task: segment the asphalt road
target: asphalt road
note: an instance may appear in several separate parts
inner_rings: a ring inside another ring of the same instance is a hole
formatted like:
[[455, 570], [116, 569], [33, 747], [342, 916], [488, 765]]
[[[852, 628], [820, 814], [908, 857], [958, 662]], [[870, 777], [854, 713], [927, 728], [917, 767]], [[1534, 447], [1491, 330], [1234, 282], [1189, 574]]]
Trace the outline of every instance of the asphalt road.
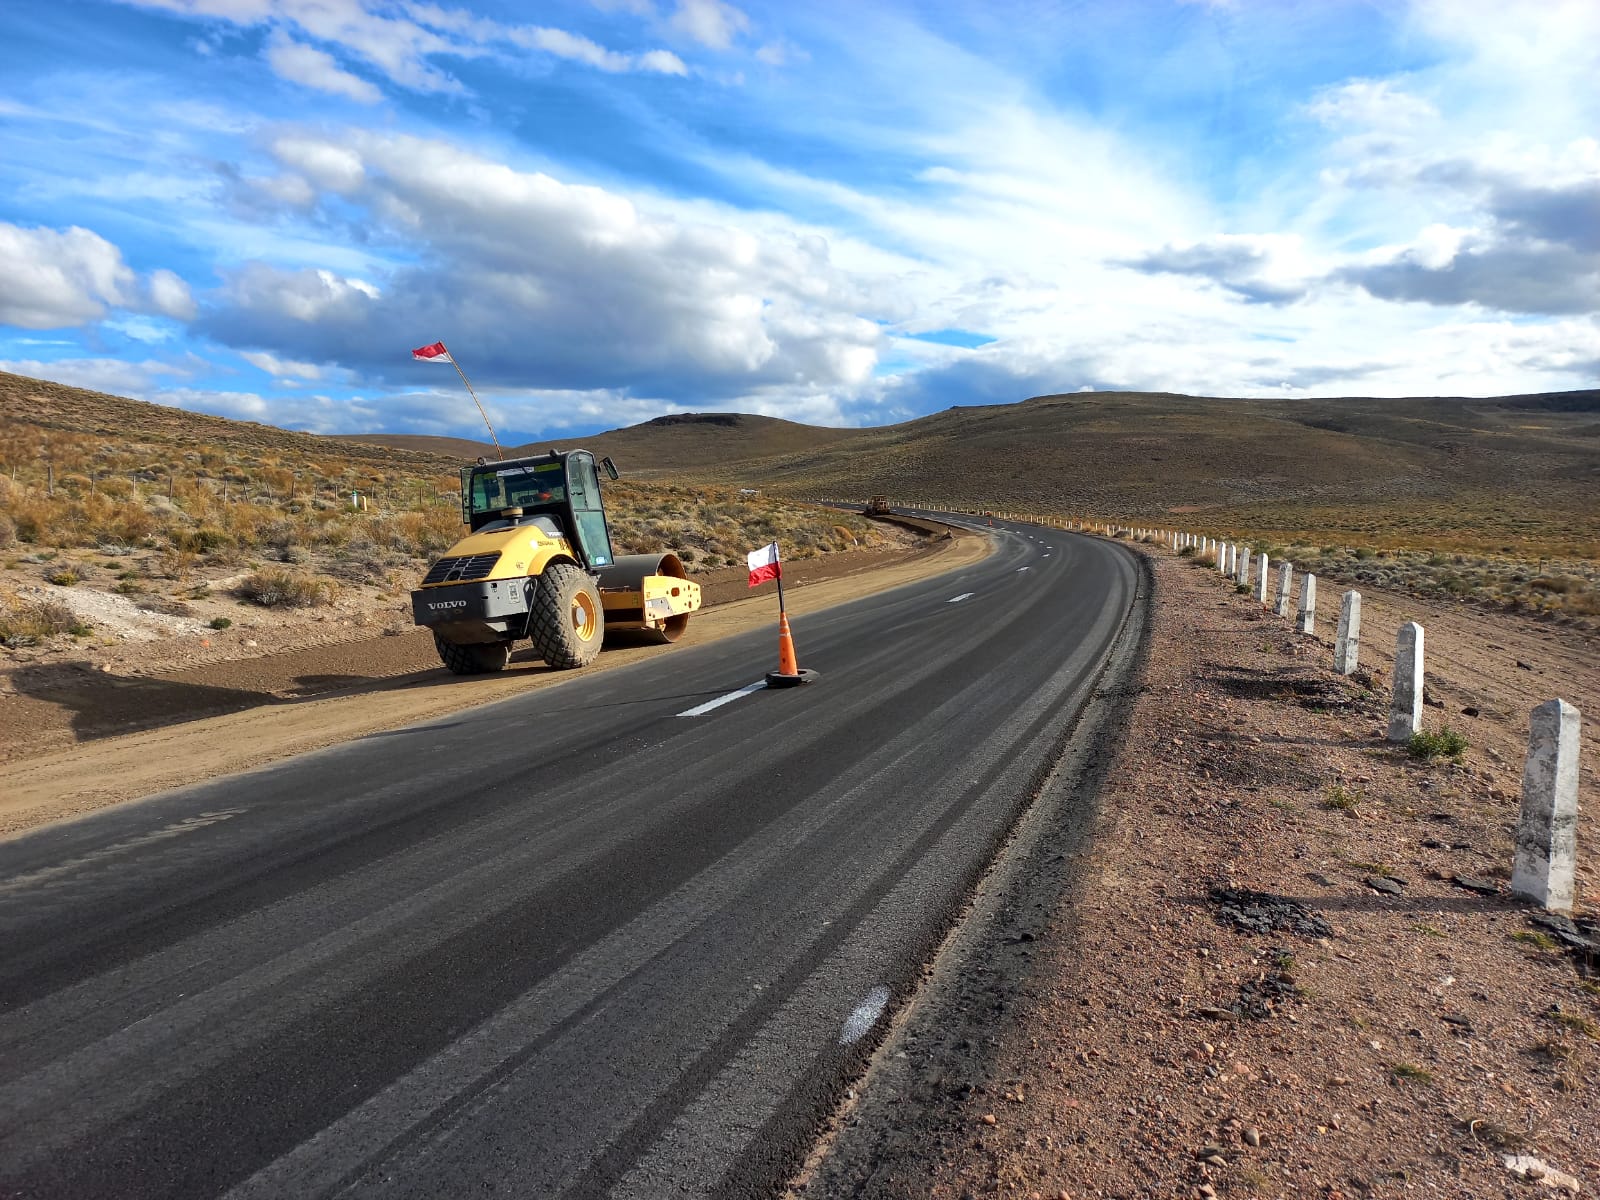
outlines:
[[800, 662], [823, 677], [804, 689], [752, 690], [693, 716], [679, 715], [746, 688], [776, 664], [773, 632], [672, 651], [638, 664], [39, 831], [0, 846], [0, 1194], [34, 1197], [592, 1196], [769, 1195], [791, 1174], [1051, 765], [1134, 600], [1139, 574], [1131, 555], [1106, 543], [1030, 527], [999, 527], [997, 552], [981, 564], [794, 622]]

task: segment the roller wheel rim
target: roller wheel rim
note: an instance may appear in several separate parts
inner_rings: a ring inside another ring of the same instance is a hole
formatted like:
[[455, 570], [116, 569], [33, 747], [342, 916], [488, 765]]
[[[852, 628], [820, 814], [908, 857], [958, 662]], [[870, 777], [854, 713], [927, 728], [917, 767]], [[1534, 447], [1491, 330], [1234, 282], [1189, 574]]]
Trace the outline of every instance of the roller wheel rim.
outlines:
[[581, 591], [573, 596], [569, 616], [574, 633], [581, 641], [589, 642], [595, 637], [600, 627], [601, 619], [592, 595], [585, 591]]

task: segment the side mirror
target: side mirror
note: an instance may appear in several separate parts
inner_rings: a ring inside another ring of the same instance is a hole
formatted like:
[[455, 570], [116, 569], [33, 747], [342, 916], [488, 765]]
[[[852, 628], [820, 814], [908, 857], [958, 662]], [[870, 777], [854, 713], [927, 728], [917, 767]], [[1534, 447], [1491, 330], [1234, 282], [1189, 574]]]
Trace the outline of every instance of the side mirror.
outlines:
[[605, 456], [600, 461], [600, 465], [603, 467], [610, 479], [614, 481], [619, 479], [619, 472], [614, 462], [609, 456]]

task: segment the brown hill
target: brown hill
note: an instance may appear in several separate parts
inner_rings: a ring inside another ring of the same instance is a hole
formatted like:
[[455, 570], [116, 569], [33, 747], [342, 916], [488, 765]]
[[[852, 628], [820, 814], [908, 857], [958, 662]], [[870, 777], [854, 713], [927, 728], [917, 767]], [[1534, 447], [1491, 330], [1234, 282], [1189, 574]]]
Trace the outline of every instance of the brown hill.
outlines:
[[12, 374], [0, 371], [0, 412], [41, 430], [109, 438], [127, 442], [147, 442], [185, 446], [220, 443], [261, 453], [276, 453], [316, 459], [331, 455], [343, 459], [403, 466], [418, 472], [455, 471], [451, 458], [419, 448], [386, 447], [359, 440], [322, 437], [255, 422], [239, 421]]
[[803, 452], [725, 466], [741, 483], [783, 493], [860, 498], [877, 492], [944, 505], [1110, 515], [1159, 523], [1206, 522], [1219, 532], [1317, 533], [1361, 543], [1380, 533], [1418, 544], [1469, 545], [1511, 553], [1533, 540], [1565, 554], [1600, 559], [1600, 390], [1540, 396], [1290, 401], [1211, 398], [1139, 393], [1084, 393], [1036, 397], [1020, 404], [954, 409]]
[[[561, 441], [614, 456], [626, 476], [639, 479], [755, 487], [779, 496], [863, 498], [876, 492], [948, 506], [1107, 516], [1275, 537], [1600, 560], [1600, 390], [1488, 398], [1265, 400], [1140, 393], [1080, 393], [1040, 396], [1016, 404], [952, 409], [902, 424], [866, 429], [824, 429], [761, 416], [725, 413], [672, 415], [598, 435]], [[459, 462], [488, 449], [473, 441], [378, 435], [325, 439], [0, 374], [0, 403], [47, 427], [166, 440], [229, 440], [234, 444], [351, 458], [451, 473]], [[544, 443], [509, 449], [509, 453], [548, 448]]]
[[[752, 463], [849, 441], [861, 436], [862, 430], [815, 427], [776, 418], [740, 413], [668, 414], [640, 424], [598, 434], [565, 437], [504, 447], [507, 457], [544, 451], [556, 445], [562, 448], [584, 447], [600, 455], [611, 455], [629, 476], [661, 477], [723, 469], [734, 463]], [[467, 459], [495, 453], [489, 442], [410, 435], [360, 434], [346, 436], [344, 440]]]

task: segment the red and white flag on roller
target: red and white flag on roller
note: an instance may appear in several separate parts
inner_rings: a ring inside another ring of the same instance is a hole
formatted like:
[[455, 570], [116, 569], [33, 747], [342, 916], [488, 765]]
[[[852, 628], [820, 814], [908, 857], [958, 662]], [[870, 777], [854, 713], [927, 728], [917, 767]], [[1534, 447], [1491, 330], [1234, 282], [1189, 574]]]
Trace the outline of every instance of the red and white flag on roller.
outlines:
[[441, 341], [412, 350], [413, 359], [429, 362], [450, 363], [454, 361], [447, 350], [444, 343]]
[[781, 570], [778, 543], [775, 541], [746, 555], [749, 572], [749, 585], [752, 589], [765, 581], [781, 578]]

